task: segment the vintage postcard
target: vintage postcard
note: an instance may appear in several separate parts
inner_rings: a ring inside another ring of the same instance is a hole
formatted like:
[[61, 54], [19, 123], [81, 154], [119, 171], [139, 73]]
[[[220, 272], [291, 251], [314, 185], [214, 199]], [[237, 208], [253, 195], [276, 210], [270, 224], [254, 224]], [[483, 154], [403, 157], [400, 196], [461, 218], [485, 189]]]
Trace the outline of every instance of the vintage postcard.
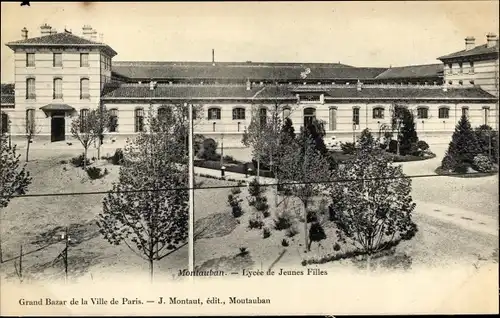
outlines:
[[499, 313], [498, 291], [499, 1], [166, 2], [75, 2], [1, 1], [0, 311], [1, 315], [302, 315], [465, 313]]

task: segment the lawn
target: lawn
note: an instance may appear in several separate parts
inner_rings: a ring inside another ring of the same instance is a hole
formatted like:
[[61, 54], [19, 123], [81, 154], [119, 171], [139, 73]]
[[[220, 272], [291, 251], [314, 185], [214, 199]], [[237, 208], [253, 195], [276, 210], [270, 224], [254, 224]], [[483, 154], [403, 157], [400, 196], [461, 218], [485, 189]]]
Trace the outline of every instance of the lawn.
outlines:
[[[22, 244], [23, 254], [51, 245], [40, 251], [28, 254], [23, 259], [23, 275], [25, 280], [36, 279], [52, 279], [64, 277], [64, 266], [61, 258], [57, 258], [64, 248], [64, 244], [59, 238], [67, 226], [71, 242], [68, 251], [68, 274], [73, 280], [86, 279], [102, 279], [121, 272], [133, 273], [147, 280], [149, 277], [148, 264], [125, 246], [112, 246], [98, 232], [98, 228], [95, 222], [97, 216], [102, 210], [103, 193], [92, 195], [70, 195], [14, 198], [8, 207], [2, 210], [1, 219], [1, 229], [3, 260], [0, 269], [3, 278], [17, 279], [14, 266], [15, 260], [8, 260], [18, 256]], [[29, 162], [27, 167], [33, 178], [33, 182], [29, 188], [29, 194], [58, 194], [74, 192], [90, 192], [107, 191], [118, 177], [119, 167], [103, 161], [98, 161], [94, 165], [108, 169], [109, 173], [103, 179], [91, 180], [84, 171], [69, 164], [61, 164], [62, 160], [69, 161], [71, 155], [55, 156]], [[155, 270], [158, 275], [169, 275], [187, 267], [188, 247], [184, 247], [157, 263]]]

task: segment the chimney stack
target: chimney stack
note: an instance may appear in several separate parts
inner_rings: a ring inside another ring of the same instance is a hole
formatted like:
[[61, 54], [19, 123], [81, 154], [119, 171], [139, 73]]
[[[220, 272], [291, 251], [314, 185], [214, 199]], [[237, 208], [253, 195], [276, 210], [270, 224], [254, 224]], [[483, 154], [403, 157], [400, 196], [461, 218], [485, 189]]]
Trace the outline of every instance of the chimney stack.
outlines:
[[57, 30], [53, 28], [52, 27], [50, 34], [52, 35], [53, 34], [57, 34]]
[[84, 25], [82, 28], [82, 33], [84, 38], [88, 40], [91, 40], [92, 31], [92, 27], [89, 25]]
[[51, 33], [51, 28], [52, 30], [51, 26], [46, 23], [44, 23], [41, 27], [40, 25], [41, 36], [43, 36], [50, 35]]
[[475, 38], [471, 36], [469, 36], [465, 38], [465, 50], [467, 51], [474, 48], [475, 46]]
[[247, 79], [246, 84], [246, 90], [249, 91], [250, 91], [252, 87], [251, 83], [249, 79]]
[[21, 31], [22, 35], [22, 39], [24, 40], [28, 39], [28, 31], [26, 27], [24, 27]]
[[496, 46], [498, 42], [498, 38], [497, 38], [496, 34], [492, 33], [488, 33], [487, 36], [487, 48], [490, 48]]
[[92, 30], [91, 39], [89, 40], [96, 42], [97, 40], [97, 32], [96, 30]]
[[359, 79], [357, 82], [357, 91], [361, 91], [362, 89], [362, 84]]
[[212, 65], [215, 66], [215, 51], [216, 50], [212, 49]]

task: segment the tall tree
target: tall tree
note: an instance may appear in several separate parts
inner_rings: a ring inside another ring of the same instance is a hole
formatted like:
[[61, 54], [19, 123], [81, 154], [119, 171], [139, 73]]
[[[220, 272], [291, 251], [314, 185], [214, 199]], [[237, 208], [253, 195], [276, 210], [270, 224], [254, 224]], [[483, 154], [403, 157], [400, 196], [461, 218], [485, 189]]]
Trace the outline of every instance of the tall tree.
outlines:
[[83, 168], [85, 171], [86, 167], [88, 148], [97, 141], [99, 141], [99, 148], [100, 146], [100, 138], [104, 133], [109, 122], [109, 117], [108, 113], [105, 109], [99, 108], [101, 109], [85, 110], [75, 117], [71, 123], [71, 132], [74, 138], [80, 141], [84, 149], [83, 158]]
[[362, 133], [354, 159], [347, 162], [341, 167], [335, 171], [333, 179], [346, 181], [329, 184], [332, 206], [331, 220], [336, 223], [338, 236], [344, 241], [348, 238], [360, 249], [370, 255], [401, 239], [410, 239], [417, 229], [411, 218], [415, 207], [411, 195], [411, 179], [405, 177], [401, 165], [392, 165], [390, 160], [376, 144], [368, 130]]
[[469, 121], [466, 116], [462, 116], [460, 120], [457, 124], [447, 151], [442, 161], [442, 168], [446, 170], [450, 170], [454, 172], [463, 172], [464, 167], [472, 166], [474, 157], [481, 152], [481, 150], [477, 140], [476, 135], [472, 129]]
[[309, 250], [307, 216], [309, 206], [313, 197], [319, 194], [324, 187], [324, 182], [328, 180], [330, 175], [329, 164], [325, 157], [318, 152], [313, 139], [309, 139], [303, 142], [296, 141], [283, 146], [283, 150], [288, 154], [282, 158], [280, 164], [280, 174], [281, 180], [285, 183], [283, 187], [286, 191], [300, 200], [304, 209], [304, 235], [306, 252]]
[[[188, 234], [188, 190], [168, 190], [188, 187], [187, 157], [183, 138], [179, 138], [178, 133], [181, 129], [179, 122], [175, 120], [175, 116], [168, 119], [162, 119], [154, 118], [150, 111], [150, 132], [143, 132], [133, 141], [128, 143], [124, 152], [124, 163], [120, 168], [119, 181], [113, 185], [113, 189], [105, 198], [103, 202], [103, 211], [99, 216], [98, 225], [103, 236], [112, 244], [124, 244], [149, 263], [151, 281], [153, 280], [154, 268], [154, 262], [164, 258], [185, 245]], [[187, 169], [179, 169], [179, 164]]]
[[404, 107], [402, 114], [402, 125], [398, 136], [400, 147], [400, 154], [403, 155], [411, 154], [412, 146], [418, 142], [417, 132], [415, 128], [415, 122], [413, 113], [408, 109]]
[[[20, 154], [17, 154], [16, 145], [9, 147], [8, 142], [8, 137], [5, 132], [1, 132], [0, 139], [0, 210], [8, 206], [10, 201], [14, 195], [20, 195], [25, 194], [32, 180], [29, 173], [26, 169], [25, 165], [21, 166], [20, 163]], [[1, 237], [0, 239], [0, 262], [2, 259]]]

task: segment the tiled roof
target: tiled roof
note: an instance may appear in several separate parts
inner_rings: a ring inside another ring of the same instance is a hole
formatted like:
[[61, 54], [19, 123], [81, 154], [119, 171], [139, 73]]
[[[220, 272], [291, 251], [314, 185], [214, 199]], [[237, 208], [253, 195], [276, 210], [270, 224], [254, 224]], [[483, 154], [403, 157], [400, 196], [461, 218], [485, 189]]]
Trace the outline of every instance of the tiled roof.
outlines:
[[410, 78], [418, 78], [441, 77], [443, 70], [443, 64], [432, 64], [428, 65], [416, 65], [400, 67], [393, 67], [388, 69], [382, 73], [377, 76], [376, 79], [387, 79]]
[[[158, 84], [152, 92], [148, 84], [118, 84], [114, 83], [105, 85], [103, 99], [108, 100], [118, 99], [122, 100], [143, 99], [155, 98], [160, 99], [247, 99], [271, 99], [276, 98], [294, 100], [296, 91], [305, 91], [303, 87], [297, 90], [295, 86], [284, 85], [280, 86], [254, 86], [248, 91], [244, 85], [176, 85]], [[323, 88], [311, 87], [311, 91], [318, 91], [325, 94], [325, 98], [342, 100], [347, 99], [387, 98], [392, 99], [422, 99], [426, 98], [437, 99], [453, 99], [472, 98], [496, 100], [494, 96], [478, 88], [449, 88], [446, 92], [440, 87], [401, 87], [363, 86], [359, 92], [356, 86], [340, 86]]]
[[381, 87], [363, 87], [359, 92], [356, 87], [349, 87], [351, 88], [333, 89], [328, 91], [327, 93], [329, 97], [336, 99], [374, 98], [407, 99], [423, 99], [427, 98], [434, 99], [454, 99], [469, 98], [490, 99], [495, 100], [496, 98], [487, 92], [479, 88], [448, 88], [446, 92], [440, 87], [431, 87], [427, 88], [423, 87], [389, 87], [385, 88]]
[[40, 46], [44, 45], [65, 46], [72, 46], [95, 47], [101, 47], [107, 50], [113, 56], [117, 54], [111, 47], [105, 44], [85, 39], [85, 38], [66, 32], [62, 32], [64, 33], [59, 33], [48, 35], [10, 42], [6, 44], [9, 48], [28, 46]]
[[123, 84], [119, 85], [112, 83], [105, 86], [103, 92], [103, 99], [109, 99], [118, 98], [122, 99], [127, 98], [164, 98], [187, 99], [206, 98], [249, 99], [253, 97], [256, 99], [281, 97], [284, 98], [295, 98], [295, 95], [284, 87], [277, 88], [269, 86], [254, 86], [248, 91], [244, 85], [176, 85], [158, 84], [152, 92], [148, 84]]
[[438, 58], [440, 60], [455, 58], [460, 57], [464, 57], [478, 55], [482, 55], [486, 54], [497, 53], [498, 55], [499, 49], [499, 45], [498, 42], [495, 46], [491, 47], [488, 48], [486, 44], [481, 45], [469, 50], [464, 50], [449, 54]]
[[216, 63], [215, 66], [210, 63], [159, 62], [113, 62], [112, 69], [115, 74], [125, 77], [131, 80], [166, 80], [170, 79], [174, 80], [179, 79], [218, 80], [244, 80], [248, 79], [257, 81], [264, 80], [321, 80], [344, 79], [371, 79], [383, 72], [387, 68], [359, 68], [335, 64], [330, 64], [282, 63]]
[[14, 84], [1, 84], [1, 99], [0, 103], [3, 105], [7, 105], [14, 104], [15, 100]]

